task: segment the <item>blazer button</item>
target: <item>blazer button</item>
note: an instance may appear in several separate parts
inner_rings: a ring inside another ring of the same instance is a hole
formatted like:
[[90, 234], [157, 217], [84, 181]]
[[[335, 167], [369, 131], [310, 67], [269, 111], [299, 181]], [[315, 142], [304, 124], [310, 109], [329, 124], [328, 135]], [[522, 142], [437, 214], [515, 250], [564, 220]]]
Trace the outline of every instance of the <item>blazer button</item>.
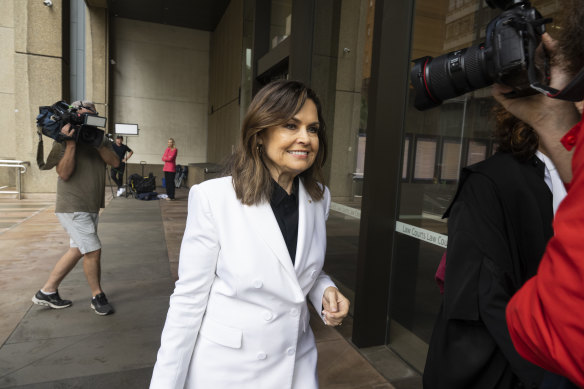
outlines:
[[286, 350], [286, 353], [290, 356], [294, 355], [296, 350], [294, 349], [296, 348], [290, 347]]
[[270, 321], [273, 317], [273, 314], [271, 312], [267, 311], [265, 311], [263, 315], [263, 316], [266, 321]]
[[296, 308], [292, 308], [290, 311], [290, 314], [295, 317], [296, 316], [298, 316], [299, 312], [300, 311]]
[[253, 283], [254, 288], [260, 289], [263, 285], [262, 281], [258, 279], [256, 280], [254, 280]]
[[267, 354], [264, 352], [258, 352], [256, 357], [257, 357], [258, 360], [265, 360], [267, 358]]

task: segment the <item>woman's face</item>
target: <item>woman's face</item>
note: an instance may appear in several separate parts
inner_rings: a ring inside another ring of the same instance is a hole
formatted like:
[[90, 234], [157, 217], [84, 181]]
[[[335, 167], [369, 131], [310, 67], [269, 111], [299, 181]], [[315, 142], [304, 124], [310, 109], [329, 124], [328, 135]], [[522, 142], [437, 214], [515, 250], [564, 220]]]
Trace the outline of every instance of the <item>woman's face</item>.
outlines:
[[173, 140], [169, 139], [168, 142], [168, 146], [169, 148], [173, 148], [174, 144]]
[[292, 178], [310, 168], [314, 162], [319, 148], [319, 140], [318, 135], [319, 127], [318, 114], [316, 106], [312, 100], [308, 99], [303, 106], [295, 116], [287, 122], [282, 125], [270, 127], [263, 131], [260, 136], [260, 141], [263, 147], [264, 160], [268, 168], [273, 179], [278, 182], [281, 175], [287, 175]]

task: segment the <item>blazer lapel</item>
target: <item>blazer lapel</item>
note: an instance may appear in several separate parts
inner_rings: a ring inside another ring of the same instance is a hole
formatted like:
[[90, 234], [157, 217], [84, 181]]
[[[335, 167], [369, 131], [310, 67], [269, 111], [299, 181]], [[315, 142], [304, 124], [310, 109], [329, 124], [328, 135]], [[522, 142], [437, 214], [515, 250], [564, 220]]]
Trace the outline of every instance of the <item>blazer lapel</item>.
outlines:
[[243, 206], [249, 225], [256, 233], [270, 248], [295, 284], [300, 288], [297, 279], [293, 264], [280, 229], [271, 207], [267, 201], [259, 205], [249, 206]]
[[299, 180], [298, 197], [299, 214], [298, 227], [297, 247], [295, 261], [295, 268], [299, 268], [304, 264], [302, 263], [306, 258], [305, 252], [310, 246], [313, 235], [314, 225], [314, 205], [313, 201], [307, 192], [303, 184], [302, 180]]

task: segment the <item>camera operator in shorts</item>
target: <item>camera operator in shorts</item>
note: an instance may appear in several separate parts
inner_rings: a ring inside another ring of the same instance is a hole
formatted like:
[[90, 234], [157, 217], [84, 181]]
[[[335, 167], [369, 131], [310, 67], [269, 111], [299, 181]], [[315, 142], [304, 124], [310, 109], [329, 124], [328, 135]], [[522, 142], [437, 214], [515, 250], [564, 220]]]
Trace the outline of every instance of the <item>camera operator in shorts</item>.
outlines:
[[[99, 210], [105, 206], [105, 186], [106, 164], [115, 168], [120, 165], [120, 160], [116, 154], [108, 137], [103, 136], [100, 143], [92, 145], [78, 140], [77, 133], [82, 127], [68, 123], [62, 126], [61, 133], [68, 138], [62, 142], [54, 142], [45, 169], [55, 166], [58, 176], [56, 206], [55, 213], [70, 237], [70, 248], [57, 262], [44, 285], [32, 298], [33, 303], [56, 309], [66, 308], [72, 306], [72, 301], [61, 299], [57, 288], [82, 257], [84, 271], [91, 290], [91, 308], [99, 315], [107, 315], [114, 312], [101, 287], [101, 243], [97, 233]], [[87, 101], [76, 101], [71, 105], [80, 114], [98, 115], [94, 103]]]
[[125, 144], [123, 144], [123, 136], [118, 135], [113, 145], [113, 149], [118, 156], [120, 160], [120, 164], [117, 168], [111, 167], [111, 177], [117, 185], [118, 189], [117, 194], [118, 197], [124, 194], [125, 190], [123, 186], [123, 178], [125, 170], [126, 162], [133, 154], [133, 150], [132, 150]]

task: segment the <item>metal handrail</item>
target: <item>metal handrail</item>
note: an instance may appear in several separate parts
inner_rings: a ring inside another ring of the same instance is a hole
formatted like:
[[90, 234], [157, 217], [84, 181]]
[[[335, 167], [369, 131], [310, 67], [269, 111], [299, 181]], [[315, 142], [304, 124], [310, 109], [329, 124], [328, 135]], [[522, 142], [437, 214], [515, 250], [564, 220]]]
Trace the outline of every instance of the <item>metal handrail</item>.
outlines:
[[0, 167], [11, 167], [18, 168], [17, 173], [17, 190], [15, 191], [4, 190], [4, 191], [0, 190], [0, 193], [11, 194], [17, 194], [20, 201], [21, 197], [21, 175], [27, 171], [27, 165], [30, 166], [30, 161], [12, 160], [0, 160]]

